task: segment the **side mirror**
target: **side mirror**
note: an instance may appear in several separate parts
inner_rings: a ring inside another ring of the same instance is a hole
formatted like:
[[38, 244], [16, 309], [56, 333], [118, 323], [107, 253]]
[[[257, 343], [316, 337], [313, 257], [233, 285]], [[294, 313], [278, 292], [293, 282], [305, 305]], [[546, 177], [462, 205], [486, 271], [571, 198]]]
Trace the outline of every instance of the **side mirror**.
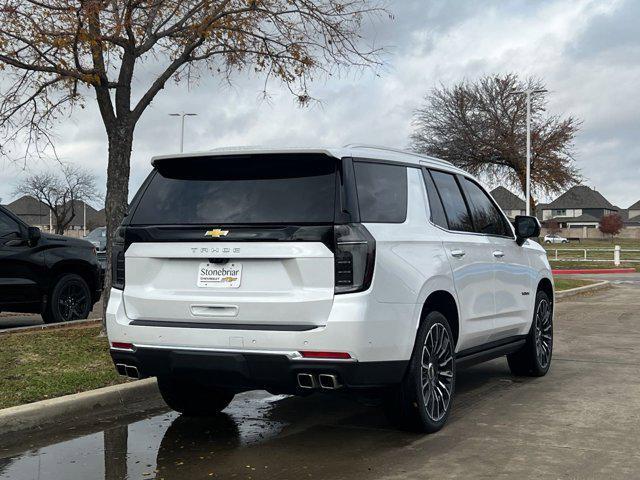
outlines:
[[516, 216], [515, 219], [514, 224], [516, 236], [516, 241], [518, 245], [522, 245], [526, 239], [540, 236], [541, 226], [539, 220], [533, 216]]
[[41, 238], [41, 232], [39, 228], [30, 226], [27, 230], [27, 239], [30, 246], [34, 246], [38, 243]]

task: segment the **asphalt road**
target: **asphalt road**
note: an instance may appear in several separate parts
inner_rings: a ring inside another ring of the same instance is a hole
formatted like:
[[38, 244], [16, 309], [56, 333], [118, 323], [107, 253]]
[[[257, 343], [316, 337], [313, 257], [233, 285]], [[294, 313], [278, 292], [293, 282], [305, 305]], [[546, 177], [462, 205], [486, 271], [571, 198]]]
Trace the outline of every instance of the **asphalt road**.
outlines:
[[[42, 325], [43, 324], [42, 317], [38, 314], [31, 314], [7, 312], [0, 312], [0, 330], [9, 328], [18, 327]], [[90, 313], [88, 318], [93, 319], [102, 317], [102, 299], [99, 302], [95, 304], [93, 309]]]
[[345, 397], [318, 394], [307, 398], [274, 397], [262, 392], [240, 395], [220, 418], [194, 421], [165, 410], [142, 418], [132, 415], [117, 421], [96, 418], [92, 425], [75, 425], [72, 418], [53, 433], [16, 437], [0, 442], [0, 478], [5, 479], [192, 479], [225, 478], [252, 479], [322, 479], [569, 478], [638, 478], [640, 463], [640, 290], [638, 284], [621, 284], [604, 291], [561, 301], [557, 306], [554, 361], [547, 377], [536, 379], [512, 378], [503, 358], [459, 372], [457, 394], [449, 424], [439, 434], [424, 436], [398, 431], [386, 421], [379, 406]]

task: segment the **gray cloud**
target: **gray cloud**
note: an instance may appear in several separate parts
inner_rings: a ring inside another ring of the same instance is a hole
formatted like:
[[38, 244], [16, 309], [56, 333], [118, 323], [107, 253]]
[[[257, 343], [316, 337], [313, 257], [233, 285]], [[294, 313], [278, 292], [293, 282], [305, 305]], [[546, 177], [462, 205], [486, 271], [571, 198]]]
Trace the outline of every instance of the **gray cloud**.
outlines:
[[[261, 99], [262, 79], [241, 74], [234, 77], [232, 87], [206, 75], [193, 87], [170, 85], [163, 91], [143, 117], [137, 128], [132, 159], [131, 190], [132, 195], [150, 170], [150, 156], [178, 150], [178, 122], [167, 113], [183, 111], [197, 112], [199, 117], [187, 118], [185, 149], [204, 150], [220, 146], [253, 144], [272, 145], [340, 145], [357, 141], [406, 147], [411, 129], [411, 115], [425, 93], [435, 86], [491, 73], [512, 71], [544, 78], [551, 92], [549, 108], [553, 113], [574, 114], [585, 121], [576, 142], [577, 163], [589, 181], [614, 203], [624, 208], [639, 199], [640, 149], [636, 137], [640, 127], [640, 96], [636, 93], [640, 80], [640, 39], [632, 28], [640, 21], [640, 9], [634, 0], [607, 2], [589, 0], [565, 1], [456, 2], [444, 1], [405, 0], [390, 3], [396, 20], [382, 20], [366, 26], [366, 36], [377, 44], [388, 45], [387, 66], [378, 72], [350, 72], [339, 77], [314, 81], [312, 92], [322, 103], [301, 109], [281, 85], [271, 84], [269, 101]], [[90, 99], [86, 110], [78, 110], [72, 119], [63, 121], [58, 128], [58, 150], [63, 158], [88, 166], [105, 182], [107, 150], [104, 130]], [[10, 199], [13, 182], [22, 174], [20, 166], [0, 161], [0, 196], [5, 204]], [[134, 91], [140, 93], [158, 66], [148, 62], [140, 70]], [[45, 165], [30, 161], [29, 168], [36, 169]]]

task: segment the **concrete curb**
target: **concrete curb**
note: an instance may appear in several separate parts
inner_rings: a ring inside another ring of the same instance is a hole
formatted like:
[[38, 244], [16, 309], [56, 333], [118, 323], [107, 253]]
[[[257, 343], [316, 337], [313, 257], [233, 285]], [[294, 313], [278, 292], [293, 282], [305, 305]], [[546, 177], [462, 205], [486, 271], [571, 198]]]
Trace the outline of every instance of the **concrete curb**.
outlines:
[[591, 285], [587, 285], [554, 293], [557, 300], [570, 297], [580, 294], [585, 293], [592, 292], [604, 289], [609, 288], [611, 285], [609, 281], [602, 281]]
[[165, 405], [160, 395], [155, 378], [151, 378], [89, 391], [12, 407], [0, 410], [0, 436], [11, 433], [51, 427], [64, 421], [81, 419], [105, 412], [123, 410], [131, 411], [131, 407], [136, 408], [138, 412], [160, 408]]
[[0, 330], [0, 336], [7, 334], [46, 330], [53, 329], [60, 329], [72, 327], [83, 326], [98, 325], [103, 319], [99, 318], [97, 319], [92, 319], [78, 320], [61, 323], [46, 324], [18, 327], [10, 327]]

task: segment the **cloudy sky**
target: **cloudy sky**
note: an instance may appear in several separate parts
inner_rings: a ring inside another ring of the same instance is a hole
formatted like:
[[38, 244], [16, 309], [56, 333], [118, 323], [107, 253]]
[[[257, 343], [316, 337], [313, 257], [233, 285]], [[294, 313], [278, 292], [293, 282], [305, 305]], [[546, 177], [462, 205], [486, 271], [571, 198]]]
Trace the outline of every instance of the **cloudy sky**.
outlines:
[[[215, 78], [204, 78], [194, 87], [169, 85], [142, 118], [135, 136], [130, 189], [134, 193], [150, 169], [150, 156], [179, 150], [179, 124], [169, 113], [183, 111], [198, 113], [198, 117], [188, 118], [184, 150], [200, 150], [233, 145], [340, 145], [361, 142], [407, 147], [412, 113], [425, 93], [440, 83], [447, 84], [488, 74], [510, 72], [541, 77], [550, 91], [549, 111], [556, 114], [573, 114], [584, 121], [576, 142], [577, 164], [590, 185], [597, 188], [613, 203], [623, 208], [640, 199], [640, 36], [636, 27], [640, 22], [639, 0], [479, 1], [388, 0], [395, 17], [368, 27], [366, 33], [379, 44], [387, 45], [386, 68], [376, 72], [355, 72], [341, 78], [319, 79], [312, 85], [312, 94], [322, 103], [300, 109], [290, 95], [275, 83], [271, 85], [269, 102], [261, 99], [262, 79], [239, 75], [231, 88]], [[56, 131], [58, 155], [64, 160], [81, 164], [95, 172], [103, 189], [106, 181], [106, 138], [96, 110], [90, 103], [87, 108], [62, 121]], [[21, 165], [0, 159], [0, 197], [5, 204], [13, 199], [12, 191], [17, 181], [26, 174]], [[27, 165], [30, 170], [46, 168], [48, 163], [34, 160]], [[141, 83], [154, 66], [146, 64], [139, 72]]]

